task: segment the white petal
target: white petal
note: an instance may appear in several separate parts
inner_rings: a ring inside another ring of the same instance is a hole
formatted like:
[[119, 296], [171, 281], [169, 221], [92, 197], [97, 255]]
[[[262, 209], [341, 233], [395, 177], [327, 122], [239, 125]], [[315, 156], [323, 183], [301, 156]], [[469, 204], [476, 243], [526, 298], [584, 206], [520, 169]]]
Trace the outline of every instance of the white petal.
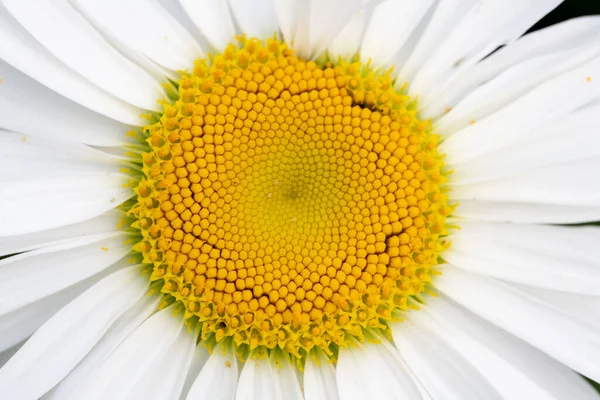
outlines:
[[51, 177], [37, 178], [19, 181], [7, 181], [3, 183], [3, 194], [0, 198], [0, 237], [25, 234], [73, 224], [93, 218], [114, 208], [133, 195], [132, 188], [124, 186], [128, 183], [128, 179], [125, 175], [117, 174], [87, 174], [74, 172], [68, 175], [64, 174]]
[[4, 7], [0, 5], [0, 58], [25, 74], [36, 80], [45, 86], [83, 106], [121, 122], [142, 127], [147, 124], [147, 120], [140, 118], [142, 110], [114, 97], [85, 79], [59, 61], [38, 42], [25, 31], [8, 13]]
[[600, 231], [598, 227], [569, 227], [509, 224], [470, 222], [460, 222], [460, 232], [454, 232], [462, 235], [462, 231], [471, 236], [476, 235], [483, 239], [488, 239], [502, 245], [514, 246], [538, 253], [562, 259], [566, 258], [584, 263], [599, 264], [600, 250], [596, 245], [600, 239]]
[[196, 347], [188, 373], [186, 374], [186, 378], [183, 389], [181, 395], [180, 399], [185, 399], [190, 390], [191, 387], [203, 367], [207, 361], [210, 355], [204, 343], [201, 342], [196, 345]]
[[273, 381], [274, 385], [279, 387], [279, 390], [283, 395], [286, 400], [304, 400], [304, 397], [298, 381], [298, 371], [292, 363], [290, 354], [287, 353], [276, 347], [275, 349], [271, 350], [270, 363], [273, 375]]
[[458, 353], [450, 347], [433, 331], [416, 319], [411, 318], [413, 312], [406, 315], [406, 321], [399, 323], [394, 323], [390, 325], [394, 341], [404, 360], [433, 399], [449, 399], [463, 400], [470, 399], [474, 400], [481, 399], [503, 399], [500, 395], [480, 373], [466, 360]]
[[[56, 140], [90, 144], [100, 146], [122, 146], [125, 142], [125, 132], [132, 130], [130, 126], [122, 124], [87, 109], [63, 97], [23, 74], [0, 59], [0, 128], [35, 136], [50, 138]], [[0, 145], [0, 151], [5, 146]]]
[[233, 40], [236, 33], [231, 14], [226, 0], [179, 0], [183, 8], [192, 20], [196, 26], [206, 37], [212, 46], [220, 52]]
[[465, 199], [469, 200], [488, 201], [515, 202], [577, 206], [600, 206], [600, 175], [596, 173], [600, 168], [600, 156], [588, 158], [540, 168], [524, 172], [514, 176], [468, 185], [452, 187], [452, 199], [459, 201]]
[[138, 301], [119, 317], [102, 338], [87, 355], [62, 381], [43, 397], [43, 400], [76, 400], [81, 399], [82, 389], [89, 384], [95, 370], [99, 368], [102, 364], [127, 337], [134, 331], [153, 313], [157, 310], [160, 300], [160, 296], [152, 296], [146, 295], [141, 297]]
[[460, 24], [474, 4], [475, 0], [456, 0], [454, 1], [438, 1], [432, 8], [433, 12], [430, 19], [419, 38], [416, 38], [416, 45], [412, 52], [402, 64], [397, 66], [400, 68], [398, 75], [398, 82], [401, 86], [405, 82], [411, 82], [416, 74], [436, 51], [439, 44], [448, 37], [454, 28]]
[[187, 395], [186, 400], [209, 399], [232, 400], [235, 398], [238, 381], [238, 363], [233, 342], [226, 344], [222, 342], [217, 345], [199, 373]]
[[596, 329], [600, 329], [600, 297], [594, 296], [576, 294], [530, 286], [525, 285], [513, 284], [514, 287], [539, 301], [585, 323], [593, 325]]
[[588, 81], [587, 77], [595, 71], [600, 70], [600, 56], [582, 65], [545, 82], [497, 112], [473, 124], [449, 137], [440, 147], [440, 151], [447, 154], [448, 163], [455, 164], [477, 158], [493, 151], [507, 146], [530, 130], [534, 130], [549, 126], [586, 104], [600, 97], [600, 79]]
[[359, 9], [350, 19], [346, 25], [338, 34], [329, 45], [327, 48], [332, 59], [335, 60], [339, 57], [347, 59], [351, 58], [359, 50], [368, 21], [368, 13], [366, 9]]
[[229, 0], [232, 13], [236, 20], [242, 32], [249, 37], [267, 38], [272, 36], [277, 33], [279, 29], [274, 7], [273, 0], [256, 0], [251, 2], [244, 0]]
[[[315, 0], [308, 0], [304, 2], [292, 2], [284, 0], [275, 1], [276, 11], [285, 40], [293, 45], [294, 50], [300, 57], [309, 58], [317, 57], [326, 50], [333, 40], [348, 23], [354, 14], [372, 1], [354, 0], [332, 0], [324, 2]], [[288, 39], [288, 35], [293, 35], [292, 39]]]
[[24, 253], [0, 260], [0, 315], [10, 312], [61, 290], [93, 275], [112, 265], [125, 256], [130, 251], [131, 246], [124, 243], [126, 236], [119, 232], [110, 232], [64, 241], [55, 245]]
[[[371, 59], [374, 66], [390, 66], [389, 62], [404, 44], [425, 14], [435, 1], [431, 0], [423, 0], [419, 1], [407, 0], [389, 0], [379, 5], [374, 9], [364, 34], [360, 51], [360, 55], [363, 60]], [[402, 23], [398, 22], [401, 17]]]
[[96, 172], [105, 173], [118, 173], [121, 167], [119, 159], [103, 152], [78, 143], [62, 143], [56, 140], [25, 136], [20, 134], [0, 130], [0, 181], [28, 179], [56, 175], [62, 173], [68, 173], [74, 170], [78, 172], [92, 173]]
[[[514, 66], [533, 59], [543, 59], [544, 56], [565, 54], [569, 51], [584, 46], [596, 43], [600, 32], [600, 18], [596, 16], [590, 16], [579, 18], [571, 19], [528, 34], [500, 49], [479, 63], [465, 69], [451, 82], [447, 85], [441, 93], [426, 105], [426, 115], [431, 116], [439, 116], [448, 108], [452, 108], [463, 98], [474, 89]], [[539, 71], [541, 75], [545, 74], [543, 69]], [[549, 65], [545, 67], [553, 67]]]
[[15, 345], [8, 349], [0, 352], [0, 368], [11, 358], [20, 348], [23, 344], [24, 343], [20, 343], [16, 345]]
[[32, 337], [0, 371], [0, 392], [7, 398], [18, 400], [37, 399], [67, 375], [101, 338], [115, 320], [145, 293], [148, 283], [141, 275], [140, 267], [132, 267], [115, 273], [95, 285], [64, 308], [39, 329]]
[[[433, 19], [426, 30], [433, 30], [432, 34], [425, 33], [422, 41], [416, 46], [428, 48], [431, 57], [423, 64], [418, 67], [418, 71], [411, 81], [410, 92], [424, 97], [426, 103], [428, 95], [432, 96], [458, 71], [466, 66], [482, 59], [499, 46], [512, 41], [520, 36], [537, 21], [561, 2], [561, 0], [529, 0], [525, 2], [518, 0], [512, 0], [501, 2], [491, 1], [487, 2], [475, 1], [469, 1], [466, 6], [461, 0], [458, 6], [461, 14], [449, 13], [447, 21], [440, 7], [438, 11], [442, 16]], [[448, 4], [449, 8], [456, 6], [454, 2]], [[431, 44], [431, 40], [436, 40], [437, 46]]]
[[339, 400], [336, 379], [336, 373], [335, 368], [331, 362], [320, 349], [315, 349], [307, 356], [305, 365], [304, 376], [304, 392], [306, 400]]
[[110, 356], [91, 374], [89, 384], [85, 388], [81, 397], [88, 400], [107, 399], [115, 400], [131, 398], [139, 387], [148, 383], [146, 378], [163, 356], [173, 345], [183, 329], [183, 318], [174, 315], [174, 306], [170, 306], [153, 315], [140, 326], [118, 346]]
[[142, 381], [137, 385], [127, 398], [150, 400], [179, 399], [180, 397], [185, 380], [194, 352], [195, 342], [198, 336], [198, 331], [190, 331], [184, 327], [172, 345], [164, 350], [159, 359], [155, 360], [150, 368], [145, 374]]
[[453, 246], [443, 254], [444, 259], [459, 268], [479, 274], [537, 287], [582, 294], [600, 295], [600, 266], [598, 246], [600, 239], [600, 229], [595, 227], [581, 228], [475, 223], [461, 223], [461, 229], [454, 232], [449, 239]]
[[447, 265], [442, 271], [442, 276], [437, 278], [435, 284], [438, 289], [456, 301], [479, 315], [550, 355], [576, 371], [594, 380], [600, 380], [600, 366], [596, 361], [600, 356], [600, 335], [592, 326], [578, 321], [559, 311], [549, 307], [502, 282], [468, 273]]
[[20, 308], [6, 314], [0, 316], [0, 351], [8, 348], [26, 339], [30, 336], [41, 326], [66, 305], [97, 282], [107, 276], [124, 267], [119, 262], [103, 270], [99, 273], [93, 276], [55, 293], [28, 304]]
[[577, 207], [561, 205], [524, 203], [489, 201], [483, 201], [461, 200], [459, 206], [455, 212], [456, 216], [478, 221], [510, 222], [517, 223], [560, 223], [571, 224], [595, 221], [600, 220], [600, 207]]
[[[600, 46], [587, 45], [559, 53], [542, 56], [528, 60], [509, 69], [470, 93], [447, 113], [440, 118], [436, 125], [436, 130], [442, 134], [448, 136], [463, 128], [467, 127], [474, 121], [478, 121], [502, 108], [545, 81], [580, 65], [590, 60], [600, 52]], [[600, 40], [600, 34], [596, 39]]]
[[66, 0], [41, 0], [36, 3], [36, 12], [31, 12], [29, 6], [18, 0], [3, 0], [4, 5], [20, 24], [52, 54], [76, 72], [112, 95], [135, 106], [155, 111], [162, 111], [156, 100], [164, 98], [164, 93], [159, 84], [140, 68], [122, 56], [104, 40]]
[[437, 298], [427, 297], [427, 303], [418, 311], [411, 314], [410, 318], [418, 321], [432, 331], [438, 332], [439, 337], [445, 341], [448, 346], [455, 349], [495, 386], [506, 400], [521, 400], [525, 398], [544, 400], [579, 399], [596, 399], [597, 395], [581, 376], [550, 357], [499, 328], [483, 320], [440, 294]]
[[210, 46], [206, 40], [202, 35], [183, 8], [179, 1], [167, 0], [158, 0], [158, 3], [189, 32], [192, 37], [199, 43], [201, 48], [207, 48]]
[[547, 126], [528, 132], [517, 139], [513, 144], [478, 158], [449, 166], [454, 170], [451, 181], [451, 185], [462, 185], [483, 182], [498, 178], [516, 176], [526, 171], [541, 167], [559, 164], [592, 157], [600, 156], [600, 137], [597, 133], [597, 128], [600, 124], [600, 104], [571, 113], [550, 126]]
[[373, 399], [378, 399], [382, 400], [404, 398], [417, 400], [421, 398], [418, 389], [412, 380], [405, 364], [392, 344], [382, 337], [377, 337], [382, 343], [365, 343], [347, 348], [340, 348], [336, 370], [337, 383], [340, 399], [344, 400]]
[[277, 356], [269, 358], [266, 354], [262, 353], [252, 352], [245, 364], [242, 370], [237, 387], [236, 400], [255, 400], [302, 399], [302, 397], [298, 383], [288, 358], [287, 362], [283, 361], [278, 365], [276, 358]]
[[104, 233], [117, 231], [118, 224], [124, 213], [119, 210], [112, 210], [108, 212], [87, 221], [45, 231], [28, 234], [4, 237], [0, 241], [0, 256], [18, 253], [56, 244], [64, 240]]
[[111, 35], [116, 40], [155, 63], [167, 69], [174, 71], [189, 69], [193, 66], [194, 61], [202, 55], [202, 51], [197, 43], [185, 29], [157, 2], [141, 0], [130, 0], [125, 2], [117, 0], [95, 1], [75, 0], [74, 3], [81, 12], [105, 33]]
[[296, 34], [299, 20], [305, 21], [308, 10], [307, 4], [310, 2], [302, 2], [294, 0], [273, 0], [275, 11], [282, 35], [285, 42], [289, 43], [293, 42]]

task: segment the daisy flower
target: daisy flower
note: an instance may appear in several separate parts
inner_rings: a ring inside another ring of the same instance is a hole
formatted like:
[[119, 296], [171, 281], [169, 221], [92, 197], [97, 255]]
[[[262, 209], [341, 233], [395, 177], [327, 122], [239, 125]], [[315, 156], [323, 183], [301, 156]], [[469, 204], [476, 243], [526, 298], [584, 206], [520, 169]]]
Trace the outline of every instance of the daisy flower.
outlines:
[[599, 396], [583, 377], [600, 382], [600, 230], [593, 226], [571, 226], [600, 220], [600, 18], [577, 18], [524, 36], [531, 26], [562, 2], [558, 0], [252, 0], [1, 0], [0, 9], [0, 398], [13, 400], [180, 399], [444, 399], [595, 399]]

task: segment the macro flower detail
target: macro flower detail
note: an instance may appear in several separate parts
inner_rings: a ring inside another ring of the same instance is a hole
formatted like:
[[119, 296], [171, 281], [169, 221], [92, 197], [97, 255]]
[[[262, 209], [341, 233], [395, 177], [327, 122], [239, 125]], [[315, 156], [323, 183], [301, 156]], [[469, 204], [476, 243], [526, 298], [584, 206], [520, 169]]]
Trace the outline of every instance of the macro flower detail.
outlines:
[[256, 38], [241, 38], [209, 61], [197, 60], [192, 74], [184, 74], [179, 85], [179, 98], [173, 105], [167, 104], [159, 121], [146, 128], [150, 150], [142, 154], [144, 175], [136, 189], [138, 202], [129, 210], [144, 238], [133, 247], [143, 254], [144, 263], [154, 265], [151, 280], [163, 280], [162, 291], [185, 305], [185, 314], [201, 325], [202, 339], [232, 337], [238, 346], [283, 348], [300, 358], [315, 346], [333, 355], [330, 346], [347, 345], [347, 335], [363, 339], [363, 328], [388, 329], [382, 320], [392, 320], [395, 309], [407, 310], [410, 298], [425, 290], [444, 244], [445, 218], [451, 211], [441, 184], [445, 179], [430, 123], [418, 120], [411, 97], [395, 92], [389, 73], [379, 75], [357, 61], [321, 67], [314, 62], [304, 62], [276, 38], [263, 44]]
[[579, 18], [523, 35], [562, 1], [431, 0], [343, 1], [258, 0], [37, 0], [34, 7], [22, 0], [0, 0], [0, 338], [0, 397], [13, 400], [188, 399], [475, 399], [596, 399], [600, 396], [586, 380], [600, 381], [599, 266], [600, 168], [600, 18]]

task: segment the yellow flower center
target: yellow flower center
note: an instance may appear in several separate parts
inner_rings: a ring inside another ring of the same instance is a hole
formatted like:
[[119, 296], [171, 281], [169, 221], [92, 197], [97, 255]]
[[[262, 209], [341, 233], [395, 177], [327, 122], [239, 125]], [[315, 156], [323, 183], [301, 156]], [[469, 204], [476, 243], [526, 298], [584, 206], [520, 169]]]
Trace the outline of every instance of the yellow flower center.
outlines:
[[143, 238], [135, 247], [153, 267], [152, 280], [162, 282], [162, 291], [185, 306], [186, 316], [199, 325], [202, 338], [219, 341], [229, 336], [238, 346], [273, 348], [279, 346], [300, 357], [316, 345], [330, 354], [352, 337], [360, 340], [367, 329], [387, 329], [385, 322], [394, 318], [394, 310], [408, 308], [408, 298], [426, 290], [443, 245], [445, 218], [451, 212], [443, 187], [442, 161], [429, 122], [418, 119], [414, 100], [396, 89], [388, 71], [382, 74], [355, 60], [321, 64], [300, 59], [283, 43], [273, 38], [265, 42], [241, 37], [221, 54], [197, 61], [192, 73], [182, 73], [177, 101], [166, 105], [159, 121], [145, 128], [150, 151], [143, 154], [143, 177], [136, 189], [137, 201], [131, 210]]

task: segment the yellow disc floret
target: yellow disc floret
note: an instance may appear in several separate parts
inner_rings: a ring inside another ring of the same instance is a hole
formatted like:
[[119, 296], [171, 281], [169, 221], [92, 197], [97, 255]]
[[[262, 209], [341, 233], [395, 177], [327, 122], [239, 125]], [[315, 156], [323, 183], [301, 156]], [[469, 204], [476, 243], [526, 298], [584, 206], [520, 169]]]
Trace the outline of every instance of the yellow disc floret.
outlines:
[[153, 267], [152, 280], [163, 282], [162, 290], [185, 306], [187, 316], [199, 322], [203, 339], [231, 337], [237, 345], [281, 347], [298, 356], [317, 345], [329, 353], [333, 347], [346, 344], [348, 336], [361, 338], [365, 329], [385, 327], [395, 309], [407, 309], [408, 299], [426, 289], [443, 246], [445, 218], [451, 211], [443, 187], [445, 178], [437, 148], [438, 137], [432, 134], [429, 122], [418, 120], [414, 100], [394, 88], [390, 73], [378, 73], [362, 63], [342, 61], [322, 65], [297, 58], [283, 42], [241, 38], [222, 53], [196, 62], [193, 72], [181, 75], [178, 100], [165, 106], [160, 121], [146, 128], [149, 151], [143, 154], [143, 177], [136, 189], [137, 202], [131, 210], [143, 238], [135, 247]]

